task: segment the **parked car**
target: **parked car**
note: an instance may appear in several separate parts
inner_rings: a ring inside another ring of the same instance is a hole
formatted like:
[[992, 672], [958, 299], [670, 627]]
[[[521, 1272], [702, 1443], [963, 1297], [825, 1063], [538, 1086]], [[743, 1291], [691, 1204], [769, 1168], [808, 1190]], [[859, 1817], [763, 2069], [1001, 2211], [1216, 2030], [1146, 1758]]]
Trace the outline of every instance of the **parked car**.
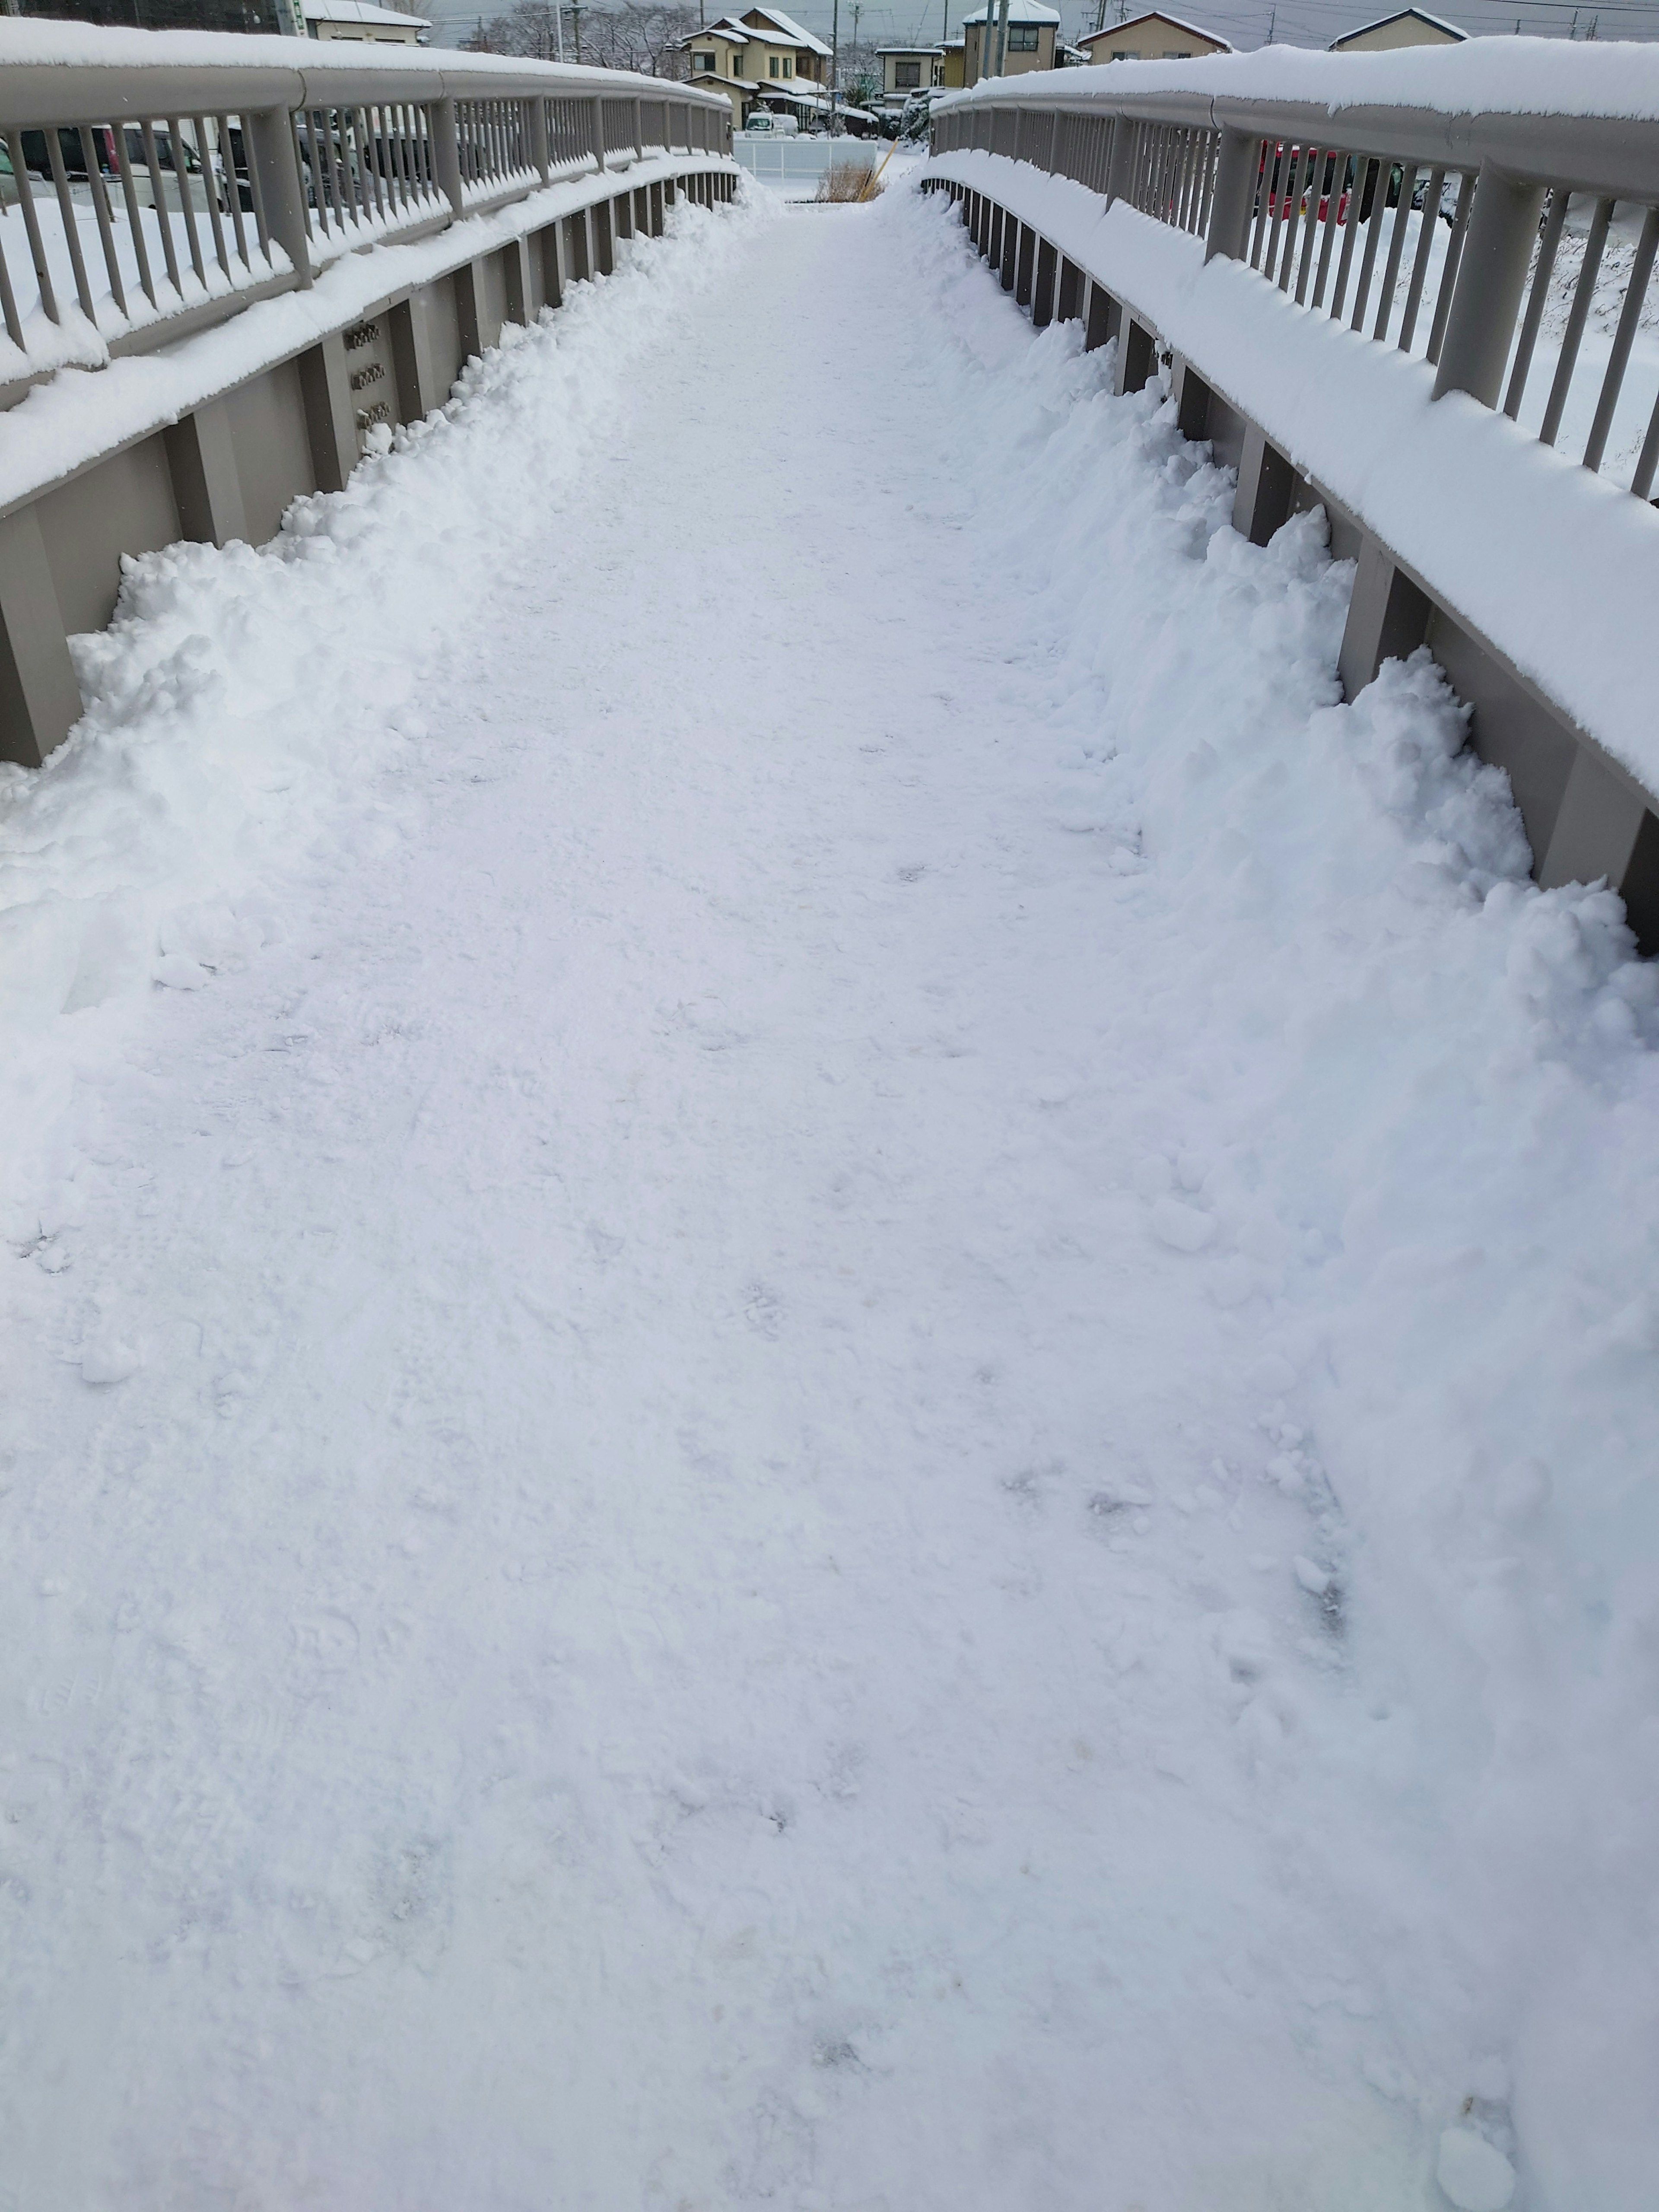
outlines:
[[798, 119], [792, 115], [777, 114], [769, 111], [756, 109], [744, 126], [744, 136], [773, 136], [784, 137], [799, 135], [800, 127]]

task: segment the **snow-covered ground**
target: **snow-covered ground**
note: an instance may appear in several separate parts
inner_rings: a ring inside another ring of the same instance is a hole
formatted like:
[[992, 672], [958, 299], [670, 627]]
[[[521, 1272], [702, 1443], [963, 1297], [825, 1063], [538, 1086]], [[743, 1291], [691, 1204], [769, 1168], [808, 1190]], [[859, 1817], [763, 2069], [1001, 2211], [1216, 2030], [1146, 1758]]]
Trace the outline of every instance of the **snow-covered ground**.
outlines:
[[463, 400], [258, 552], [181, 548], [136, 566], [116, 629], [83, 648], [94, 707], [64, 756], [0, 791], [4, 1355], [0, 2202], [94, 2208], [796, 2208], [796, 2212], [1636, 2211], [1655, 2170], [1656, 1767], [1655, 990], [1605, 893], [1534, 891], [1501, 780], [1454, 755], [1458, 719], [1425, 665], [1333, 704], [1346, 575], [1306, 517], [1259, 550], [1225, 527], [1231, 492], [1149, 392], [1117, 402], [1073, 328], [1033, 336], [945, 215], [905, 188], [868, 209], [678, 214], [676, 233], [474, 374]]

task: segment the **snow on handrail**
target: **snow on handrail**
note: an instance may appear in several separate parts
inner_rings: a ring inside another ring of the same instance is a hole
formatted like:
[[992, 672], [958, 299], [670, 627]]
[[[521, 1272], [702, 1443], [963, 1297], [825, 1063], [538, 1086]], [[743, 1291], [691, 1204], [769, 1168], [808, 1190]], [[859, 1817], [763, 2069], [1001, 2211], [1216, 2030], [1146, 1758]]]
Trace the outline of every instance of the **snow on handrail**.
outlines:
[[0, 406], [68, 362], [94, 366], [117, 354], [147, 349], [274, 292], [307, 285], [330, 260], [388, 237], [416, 235], [534, 191], [555, 177], [642, 160], [647, 150], [724, 153], [730, 125], [724, 96], [629, 73], [472, 55], [329, 42], [210, 33], [112, 31], [73, 23], [0, 20]]

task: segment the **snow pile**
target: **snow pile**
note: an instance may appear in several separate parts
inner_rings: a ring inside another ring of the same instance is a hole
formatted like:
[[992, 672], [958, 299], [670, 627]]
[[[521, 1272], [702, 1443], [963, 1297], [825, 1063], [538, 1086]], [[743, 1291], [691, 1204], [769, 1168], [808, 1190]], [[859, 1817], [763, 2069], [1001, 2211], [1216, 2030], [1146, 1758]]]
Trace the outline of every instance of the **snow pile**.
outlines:
[[[0, 1020], [8, 1040], [9, 1095], [28, 1129], [47, 1129], [69, 1072], [58, 1017], [104, 1007], [118, 1026], [151, 979], [173, 985], [240, 969], [276, 930], [284, 866], [374, 831], [343, 805], [410, 746], [442, 748], [422, 708], [422, 670], [434, 640], [487, 599], [489, 574], [453, 557], [467, 516], [487, 512], [507, 545], [541, 520], [546, 505], [615, 434], [617, 380], [644, 349], [657, 346], [735, 246], [721, 221], [681, 200], [672, 229], [696, 250], [653, 252], [647, 243], [618, 241], [617, 277], [572, 289], [564, 308], [529, 334], [509, 327], [501, 349], [468, 365], [448, 406], [386, 439], [385, 457], [364, 462], [343, 492], [296, 501], [281, 535], [264, 548], [181, 544], [131, 563], [116, 618], [106, 632], [72, 641], [88, 711], [40, 775], [0, 763]], [[0, 1168], [0, 1193], [22, 1169], [15, 1149]], [[533, 437], [536, 466], [526, 475], [524, 444]]]
[[[1390, 1836], [1417, 1875], [1401, 1887], [1397, 1863], [1355, 1910], [1376, 1932], [1384, 2002], [1449, 2063], [1449, 2028], [1510, 2053], [1535, 2205], [1637, 2206], [1656, 2148], [1642, 2085], [1659, 2063], [1654, 1925], [1639, 1868], [1655, 1844], [1659, 1510], [1650, 1480], [1659, 1310], [1651, 1296], [1659, 1145], [1655, 969], [1632, 963], [1617, 901], [1599, 890], [1536, 890], [1504, 778], [1460, 752], [1460, 716], [1425, 656], [1392, 667], [1352, 706], [1328, 704], [1347, 575], [1325, 564], [1316, 520], [1293, 523], [1260, 556], [1225, 529], [1230, 484], [1178, 441], [1166, 407], [1106, 399], [1072, 329], [1043, 334], [1018, 362], [1023, 387], [996, 410], [1009, 508], [1026, 515], [1014, 600], [1041, 599], [1052, 634], [1073, 641], [1048, 687], [1055, 703], [1104, 695], [1073, 766], [1079, 814], [1114, 845], [1122, 899], [1158, 939], [1162, 1007], [1136, 1004], [1101, 1055], [1133, 1069], [1153, 1237], [1201, 1255], [1213, 1297], [1285, 1379], [1296, 1448], [1265, 1460], [1267, 1480], [1330, 1508], [1332, 1561], [1358, 1700], [1338, 1759], [1373, 1806], [1354, 1844], [1357, 1883], [1377, 1881]], [[1513, 2147], [1505, 2099], [1479, 2150], [1467, 2121], [1443, 2139], [1438, 2172], [1454, 2204], [1505, 2204], [1497, 2154]], [[1326, 1591], [1324, 1560], [1301, 1583]]]
[[933, 202], [896, 191], [874, 208], [701, 219], [475, 374], [469, 397], [258, 553], [182, 549], [134, 564], [118, 630], [82, 647], [96, 705], [63, 760], [6, 787], [5, 1194], [0, 1902], [8, 1964], [0, 2133], [19, 2198], [131, 2211], [229, 2202], [398, 2206], [1133, 2207], [1181, 2212], [1638, 2212], [1653, 2171], [1656, 1572], [1656, 993], [1605, 893], [1536, 891], [1502, 779], [1459, 753], [1459, 713], [1424, 661], [1340, 706], [1332, 672], [1349, 582], [1307, 517], [1256, 550], [1228, 529], [1231, 488], [1152, 392], [1118, 402], [1072, 329], [1033, 335]]

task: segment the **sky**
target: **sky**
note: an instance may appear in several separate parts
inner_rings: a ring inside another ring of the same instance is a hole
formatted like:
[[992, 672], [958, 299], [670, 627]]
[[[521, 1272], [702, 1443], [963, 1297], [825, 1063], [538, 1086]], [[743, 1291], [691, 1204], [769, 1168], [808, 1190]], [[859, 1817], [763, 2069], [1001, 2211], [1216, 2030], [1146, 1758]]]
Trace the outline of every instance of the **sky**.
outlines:
[[[1269, 42], [1323, 47], [1343, 32], [1392, 10], [1385, 0], [1218, 0], [1188, 7], [1170, 0], [1177, 13], [1218, 33], [1243, 51]], [[1552, 36], [1584, 35], [1594, 23], [1597, 37], [1659, 39], [1659, 0], [1592, 0], [1577, 7], [1571, 0], [1457, 0], [1457, 4], [1435, 9], [1474, 34], [1512, 33], [1516, 28]], [[891, 44], [939, 40], [948, 19], [951, 33], [959, 32], [963, 13], [979, 0], [886, 0], [859, 9], [858, 35]], [[479, 18], [478, 0], [428, 0], [434, 45], [458, 44], [473, 29]], [[1095, 27], [1099, 0], [1052, 0], [1060, 8], [1064, 31], [1071, 38]], [[804, 0], [790, 10], [795, 19], [828, 40], [831, 31], [831, 0]], [[853, 37], [853, 0], [840, 9], [842, 36]], [[1149, 0], [1122, 0], [1121, 14], [1139, 14]], [[1119, 19], [1121, 0], [1107, 0], [1108, 21]], [[720, 0], [707, 0], [711, 18], [725, 11]], [[511, 0], [499, 0], [495, 9], [485, 0], [484, 15], [501, 11]]]

